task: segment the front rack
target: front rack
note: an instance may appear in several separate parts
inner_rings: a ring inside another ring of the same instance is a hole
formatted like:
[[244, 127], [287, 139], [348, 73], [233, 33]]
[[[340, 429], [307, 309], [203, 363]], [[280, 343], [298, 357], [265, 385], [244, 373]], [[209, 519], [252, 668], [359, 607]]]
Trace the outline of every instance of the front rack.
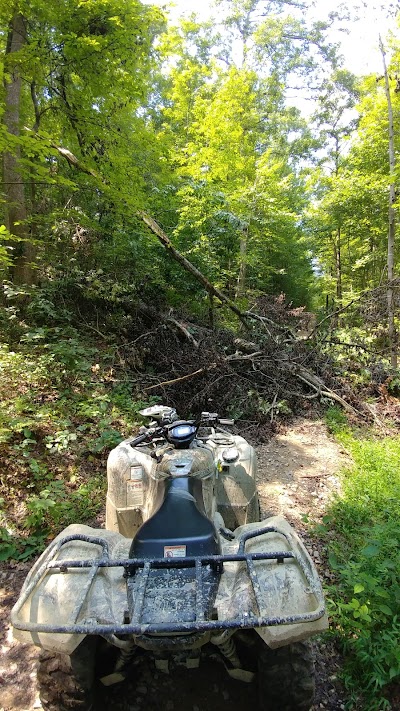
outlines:
[[[78, 534], [70, 535], [54, 541], [49, 547], [44, 560], [21, 595], [11, 614], [12, 625], [17, 629], [33, 633], [119, 635], [167, 634], [188, 633], [195, 631], [219, 631], [227, 629], [262, 627], [312, 622], [324, 617], [325, 609], [322, 588], [311, 567], [293, 550], [284, 550], [250, 553], [245, 551], [246, 541], [270, 533], [278, 533], [286, 538], [290, 546], [290, 538], [282, 529], [270, 526], [245, 533], [239, 540], [239, 548], [237, 554], [200, 556], [180, 558], [134, 559], [110, 559], [108, 543], [106, 539]], [[159, 569], [180, 569], [195, 568], [196, 598], [194, 620], [189, 622], [157, 622], [146, 624], [138, 622], [145, 598], [147, 585], [151, 571]], [[205, 619], [201, 602], [203, 594], [201, 573], [204, 566], [211, 566], [222, 571], [224, 563], [244, 562], [257, 606], [257, 614], [245, 611], [232, 619]], [[63, 625], [20, 620], [19, 614], [36, 587], [48, 572], [57, 571], [66, 575], [69, 570], [85, 568], [90, 571], [72, 616], [74, 623]], [[124, 623], [99, 623], [92, 618], [77, 622], [82, 609], [98, 573], [101, 568], [122, 568], [128, 581], [137, 571], [141, 572], [139, 591], [140, 598], [135, 606], [135, 617]], [[307, 592], [315, 596], [316, 608], [310, 612], [284, 616], [273, 616], [265, 614], [268, 604], [258, 576], [256, 562], [270, 560], [282, 565], [291, 560], [300, 567], [308, 585]], [[95, 559], [54, 560], [62, 547], [75, 540], [101, 546], [103, 557]]]

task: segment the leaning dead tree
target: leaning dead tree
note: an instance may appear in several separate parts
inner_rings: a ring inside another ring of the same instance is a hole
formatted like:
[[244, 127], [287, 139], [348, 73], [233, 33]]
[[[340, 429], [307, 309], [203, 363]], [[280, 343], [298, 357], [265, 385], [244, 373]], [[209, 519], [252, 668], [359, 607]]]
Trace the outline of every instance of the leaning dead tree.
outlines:
[[200, 283], [201, 283], [209, 294], [216, 297], [220, 301], [226, 305], [242, 322], [247, 329], [246, 314], [240, 311], [234, 303], [222, 292], [218, 289], [183, 255], [177, 250], [169, 238], [156, 221], [144, 211], [140, 210], [136, 214], [156, 236], [174, 260], [178, 263]]
[[[247, 328], [246, 316], [225, 294], [211, 283], [203, 273], [199, 270], [183, 255], [178, 251], [160, 225], [149, 214], [142, 210], [137, 210], [136, 215], [151, 231], [155, 235], [171, 257], [178, 263], [200, 283], [205, 288], [209, 295], [215, 297], [229, 308], [242, 322]], [[102, 176], [79, 160], [72, 152], [52, 142], [51, 147], [56, 149], [61, 156], [66, 159], [71, 166], [84, 173], [96, 179], [101, 185], [104, 190], [110, 191], [110, 187], [103, 178]], [[114, 199], [118, 202], [118, 196], [113, 195]]]

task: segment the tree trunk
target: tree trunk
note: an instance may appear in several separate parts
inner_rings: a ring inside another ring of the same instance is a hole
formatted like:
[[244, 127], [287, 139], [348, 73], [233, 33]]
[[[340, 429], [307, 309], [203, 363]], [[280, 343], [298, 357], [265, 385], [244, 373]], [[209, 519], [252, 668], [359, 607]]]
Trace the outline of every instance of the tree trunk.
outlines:
[[248, 241], [248, 226], [242, 232], [240, 242], [239, 265], [239, 271], [237, 281], [235, 297], [236, 299], [243, 295], [245, 291], [246, 273], [246, 261]]
[[[13, 249], [13, 266], [11, 270], [11, 277], [16, 284], [32, 284], [35, 280], [35, 271], [31, 268], [35, 255], [35, 249], [29, 238], [29, 231], [27, 227], [27, 214], [24, 185], [19, 166], [20, 152], [19, 147], [14, 147], [13, 152], [6, 151], [3, 156], [3, 190], [6, 202], [5, 211], [5, 221], [7, 229], [16, 239], [11, 241], [10, 245]], [[7, 39], [6, 58], [6, 69], [10, 76], [9, 80], [5, 79], [4, 85], [5, 93], [5, 109], [3, 122], [8, 133], [15, 137], [19, 136], [20, 128], [20, 109], [22, 81], [18, 65], [13, 62], [13, 55], [19, 52], [26, 42], [25, 22], [23, 16], [17, 12], [11, 20]]]
[[388, 218], [388, 237], [387, 260], [388, 283], [387, 292], [388, 316], [388, 333], [392, 367], [397, 369], [397, 350], [396, 341], [395, 316], [394, 291], [393, 289], [394, 269], [395, 217], [396, 219], [394, 206], [396, 198], [395, 191], [395, 157], [394, 134], [393, 112], [391, 99], [389, 79], [387, 68], [385, 51], [381, 37], [379, 37], [379, 41], [382, 57], [384, 70], [385, 88], [388, 110], [389, 155], [390, 177], [389, 205]]
[[336, 296], [339, 303], [341, 306], [342, 296], [342, 275], [341, 252], [341, 231], [338, 227], [337, 234], [337, 238], [335, 246], [335, 251], [336, 273]]
[[[336, 234], [333, 238], [333, 246], [334, 268], [332, 268], [332, 275], [334, 275], [336, 282], [336, 301], [341, 307], [342, 301], [342, 275], [341, 252], [341, 231], [338, 227]], [[331, 332], [332, 331], [336, 330], [339, 324], [338, 314], [337, 314], [332, 317], [330, 325]]]

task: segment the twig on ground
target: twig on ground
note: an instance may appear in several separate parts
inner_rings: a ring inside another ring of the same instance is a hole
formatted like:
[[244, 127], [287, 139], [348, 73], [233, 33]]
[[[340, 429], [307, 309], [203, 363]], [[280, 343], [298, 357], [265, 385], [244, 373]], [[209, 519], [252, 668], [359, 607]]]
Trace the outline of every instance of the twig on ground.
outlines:
[[249, 361], [247, 360], [253, 361], [253, 359], [263, 355], [263, 351], [256, 351], [256, 352], [244, 355], [241, 355], [237, 353], [228, 356], [224, 359], [226, 362], [245, 361]]
[[126, 348], [135, 344], [140, 340], [151, 335], [153, 335], [164, 325], [160, 326], [159, 325], [156, 329], [149, 331], [147, 331], [138, 336], [137, 338], [130, 342], [122, 344], [124, 348]]

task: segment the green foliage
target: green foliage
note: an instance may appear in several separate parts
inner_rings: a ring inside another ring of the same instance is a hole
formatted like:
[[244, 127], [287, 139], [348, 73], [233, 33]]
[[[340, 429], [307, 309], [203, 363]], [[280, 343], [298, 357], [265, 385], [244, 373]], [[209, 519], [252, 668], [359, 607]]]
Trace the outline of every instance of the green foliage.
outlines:
[[93, 519], [104, 505], [106, 489], [106, 477], [97, 475], [82, 484], [77, 488], [71, 490], [64, 481], [58, 480], [50, 481], [47, 487], [39, 492], [39, 494], [32, 495], [27, 499], [26, 506], [29, 513], [25, 521], [25, 526], [30, 530], [36, 532], [45, 530], [48, 535], [50, 531], [59, 530], [73, 523]]
[[[388, 152], [388, 110], [383, 80], [372, 76], [357, 80], [348, 72], [339, 71], [334, 73], [320, 99], [319, 108], [314, 117], [325, 148], [318, 169], [312, 171], [310, 185], [315, 195], [308, 213], [308, 224], [313, 236], [313, 247], [323, 278], [321, 285], [325, 294], [341, 304], [354, 298], [357, 292], [378, 287], [381, 283], [387, 260], [388, 187], [390, 182]], [[399, 99], [393, 75], [391, 83], [395, 136], [399, 130]], [[397, 40], [393, 44], [393, 68], [397, 66], [399, 49]]]
[[[104, 475], [96, 475], [74, 489], [61, 480], [53, 480], [49, 477], [48, 485], [38, 493], [29, 495], [26, 500], [27, 514], [24, 519], [22, 528], [29, 532], [27, 536], [23, 531], [19, 533], [7, 526], [0, 524], [0, 560], [24, 560], [41, 552], [49, 539], [62, 529], [72, 523], [90, 522], [97, 515], [104, 505], [106, 490], [106, 479]], [[7, 520], [6, 511], [0, 511], [0, 516], [4, 524]]]
[[[41, 303], [34, 299], [38, 315], [60, 314], [53, 297], [60, 286], [60, 298], [73, 295], [83, 314], [88, 306], [108, 304], [110, 321], [118, 318], [130, 299], [179, 304], [194, 301], [193, 309], [205, 311], [204, 292], [171, 261], [135, 218], [138, 208], [152, 212], [187, 257], [229, 295], [246, 299], [262, 292], [283, 293], [297, 305], [311, 304], [316, 282], [311, 263], [322, 273], [318, 291], [341, 301], [344, 292], [378, 284], [384, 267], [387, 200], [386, 116], [383, 87], [372, 78], [359, 81], [339, 63], [335, 47], [327, 41], [327, 31], [335, 16], [313, 23], [297, 5], [253, 0], [219, 4], [217, 20], [201, 23], [192, 17], [169, 29], [160, 10], [146, 3], [110, 0], [47, 2], [35, 0], [17, 5], [25, 20], [28, 38], [16, 56], [11, 57], [5, 43], [14, 6], [2, 2], [0, 21], [3, 32], [3, 70], [8, 81], [14, 68], [24, 68], [20, 106], [20, 135], [11, 135], [3, 124], [0, 128], [0, 148], [20, 157], [18, 169], [27, 188], [25, 230], [35, 248], [35, 275], [48, 287]], [[307, 122], [291, 101], [293, 83], [303, 86], [318, 101], [318, 109]], [[6, 269], [11, 255], [7, 230], [0, 228], [0, 269]], [[55, 148], [59, 144], [71, 151], [85, 169], [75, 171], [76, 159], [65, 160]], [[395, 129], [398, 123], [398, 97], [394, 91]], [[399, 52], [394, 41], [393, 78]]]
[[0, 561], [13, 560], [21, 561], [26, 560], [42, 552], [46, 542], [46, 534], [42, 531], [34, 531], [30, 536], [19, 536], [14, 534], [10, 534], [6, 527], [0, 526]]
[[[10, 251], [7, 246], [0, 243], [0, 273], [6, 271], [8, 267], [12, 264], [12, 261]], [[3, 241], [9, 240], [10, 235], [5, 225], [0, 225], [0, 241], [5, 240]]]
[[348, 431], [348, 427], [347, 418], [343, 410], [337, 406], [332, 406], [327, 409], [325, 413], [325, 417], [326, 423], [330, 432], [337, 435], [343, 434]]
[[388, 437], [383, 440], [354, 436], [336, 409], [331, 407], [327, 417], [330, 429], [336, 433], [352, 455], [355, 464], [343, 474], [343, 493], [332, 502], [317, 533], [327, 539], [329, 565], [336, 575], [336, 582], [328, 588], [330, 611], [336, 636], [341, 642], [346, 653], [344, 679], [355, 705], [362, 700], [362, 708], [368, 711], [378, 711], [391, 708], [385, 697], [385, 687], [400, 676], [400, 584], [398, 574], [400, 563], [398, 505], [400, 498], [400, 437]]
[[[297, 305], [308, 303], [314, 279], [311, 267], [310, 243], [301, 223], [307, 197], [301, 161], [308, 157], [313, 139], [299, 111], [285, 103], [286, 88], [296, 73], [310, 80], [315, 66], [315, 51], [326, 58], [330, 53], [324, 51], [324, 25], [310, 29], [302, 18], [295, 20], [283, 5], [269, 5], [267, 14], [258, 12], [260, 3], [254, 1], [223, 8], [221, 34], [215, 32], [211, 24], [184, 22], [164, 36], [164, 47], [167, 52], [160, 87], [162, 100], [160, 115], [155, 123], [166, 150], [166, 160], [175, 170], [170, 175], [168, 201], [164, 206], [158, 191], [156, 207], [163, 220], [171, 225], [171, 211], [176, 213], [173, 235], [179, 249], [215, 283], [230, 294], [245, 298], [261, 292], [276, 293], [282, 291]], [[175, 269], [172, 273], [174, 304], [182, 291], [190, 294], [191, 284], [181, 283], [177, 290]], [[238, 61], [238, 46], [243, 50], [243, 62]], [[319, 81], [325, 70], [319, 64]]]
[[138, 412], [144, 404], [132, 398], [131, 388], [122, 371], [115, 384], [113, 374], [115, 350], [110, 336], [110, 344], [95, 341], [72, 325], [73, 314], [62, 301], [58, 308], [47, 292], [34, 288], [30, 301], [26, 301], [26, 290], [9, 290], [8, 295], [15, 306], [2, 308], [0, 314], [10, 343], [0, 343], [0, 395], [2, 402], [0, 413], [0, 454], [2, 461], [0, 487], [3, 498], [0, 514], [0, 558], [23, 560], [41, 551], [49, 537], [54, 537], [63, 527], [73, 522], [90, 522], [104, 505], [106, 481], [105, 460], [107, 454], [140, 420]]

